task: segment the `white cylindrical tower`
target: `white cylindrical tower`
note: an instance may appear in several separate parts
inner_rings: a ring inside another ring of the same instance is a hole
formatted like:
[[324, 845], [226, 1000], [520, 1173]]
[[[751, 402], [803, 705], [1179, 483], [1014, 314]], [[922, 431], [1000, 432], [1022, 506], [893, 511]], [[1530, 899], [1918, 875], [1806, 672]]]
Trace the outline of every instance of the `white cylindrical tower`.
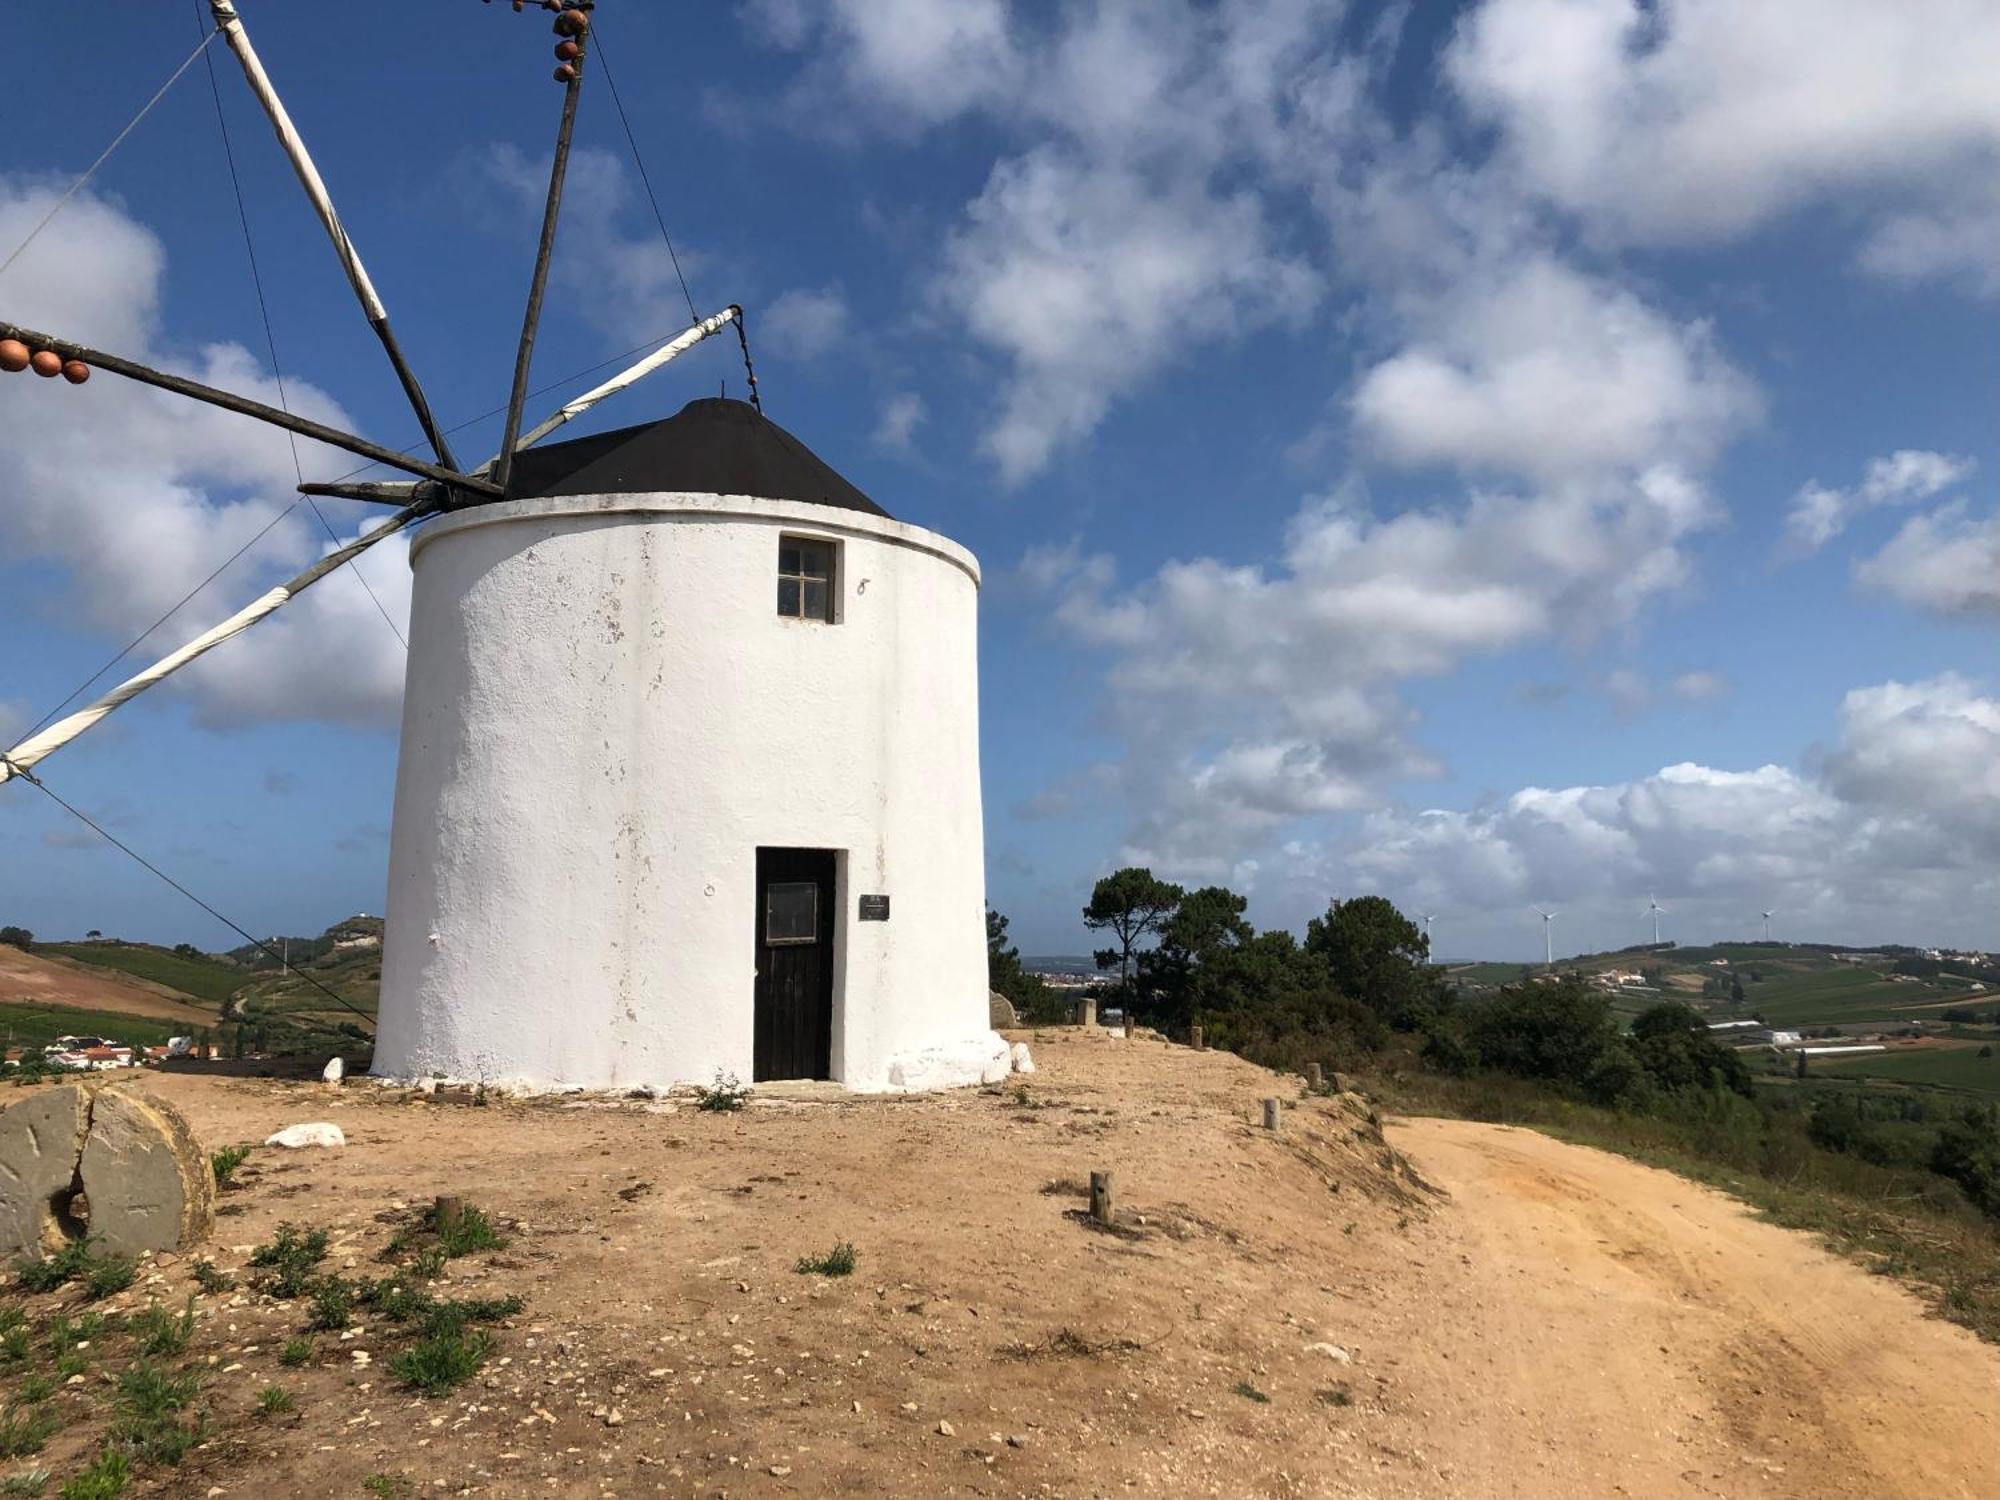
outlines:
[[523, 453], [510, 500], [460, 510], [433, 524], [413, 543], [414, 601], [394, 824], [376, 1073], [394, 1077], [450, 1076], [512, 1086], [609, 1088], [820, 1076], [859, 1090], [936, 1087], [1003, 1076], [1007, 1048], [988, 1028], [976, 661], [977, 561], [952, 541], [891, 519], [786, 433], [741, 403], [704, 399], [670, 420]]

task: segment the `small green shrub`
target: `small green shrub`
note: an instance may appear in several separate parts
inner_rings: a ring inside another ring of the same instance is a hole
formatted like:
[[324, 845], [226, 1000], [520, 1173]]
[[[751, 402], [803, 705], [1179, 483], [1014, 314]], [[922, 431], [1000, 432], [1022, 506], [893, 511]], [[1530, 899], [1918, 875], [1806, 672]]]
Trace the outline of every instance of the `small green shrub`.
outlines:
[[412, 1274], [426, 1281], [436, 1280], [443, 1274], [448, 1256], [443, 1246], [431, 1246], [417, 1252], [411, 1260], [409, 1268]]
[[68, 1243], [52, 1256], [26, 1258], [16, 1264], [16, 1282], [25, 1290], [36, 1293], [53, 1291], [88, 1272], [92, 1259], [87, 1240]]
[[250, 1264], [266, 1272], [259, 1280], [260, 1289], [273, 1297], [289, 1299], [305, 1294], [314, 1282], [314, 1268], [325, 1258], [328, 1242], [326, 1231], [320, 1229], [302, 1230], [296, 1224], [281, 1223], [271, 1243], [257, 1247], [250, 1256]]
[[505, 1246], [506, 1240], [496, 1232], [488, 1217], [477, 1207], [466, 1203], [452, 1220], [439, 1222], [434, 1207], [429, 1228], [437, 1236], [438, 1246], [447, 1258], [454, 1258], [479, 1251], [499, 1249]]
[[308, 1328], [314, 1331], [337, 1331], [350, 1326], [355, 1297], [354, 1287], [337, 1277], [324, 1277], [313, 1282], [309, 1293], [310, 1305]]
[[250, 1147], [241, 1145], [230, 1145], [211, 1153], [210, 1162], [218, 1187], [231, 1186], [233, 1175], [250, 1153]]
[[1316, 1395], [1325, 1404], [1337, 1407], [1347, 1407], [1353, 1405], [1353, 1398], [1350, 1389], [1343, 1385], [1320, 1390]]
[[194, 1298], [191, 1293], [181, 1313], [175, 1314], [156, 1304], [132, 1316], [129, 1327], [141, 1355], [154, 1357], [177, 1355], [187, 1348], [194, 1326]]
[[49, 1399], [58, 1389], [58, 1384], [53, 1376], [41, 1374], [28, 1376], [22, 1383], [18, 1399], [24, 1404], [33, 1405]]
[[200, 1388], [195, 1375], [174, 1376], [149, 1361], [140, 1360], [129, 1367], [119, 1379], [116, 1403], [117, 1415], [109, 1434], [113, 1442], [133, 1457], [175, 1466], [202, 1437], [205, 1424], [200, 1414], [188, 1411]]
[[39, 1496], [43, 1494], [50, 1476], [49, 1470], [35, 1469], [8, 1476], [0, 1482], [0, 1496]]
[[829, 1277], [845, 1277], [854, 1271], [859, 1254], [850, 1243], [840, 1242], [824, 1255], [813, 1257], [803, 1257], [796, 1262], [795, 1270], [800, 1274], [814, 1274]]
[[282, 1387], [271, 1385], [261, 1390], [258, 1397], [258, 1414], [265, 1417], [290, 1413], [296, 1409], [296, 1399], [290, 1391]]
[[732, 1074], [727, 1075], [718, 1069], [712, 1086], [697, 1086], [696, 1099], [698, 1109], [709, 1112], [737, 1112], [744, 1108], [752, 1092], [751, 1087], [742, 1083]]
[[296, 1368], [305, 1366], [312, 1360], [315, 1350], [314, 1341], [307, 1337], [295, 1337], [284, 1344], [278, 1356], [279, 1363], [288, 1368]]
[[416, 1494], [415, 1483], [405, 1476], [378, 1473], [367, 1476], [361, 1487], [380, 1500], [404, 1500]]
[[221, 1271], [209, 1259], [202, 1259], [195, 1262], [191, 1268], [191, 1275], [199, 1287], [205, 1292], [216, 1294], [232, 1290], [236, 1284], [233, 1277]]
[[123, 1492], [130, 1475], [129, 1461], [123, 1453], [108, 1448], [94, 1461], [65, 1484], [59, 1493], [59, 1500], [113, 1500]]
[[83, 1278], [88, 1296], [97, 1299], [108, 1297], [128, 1289], [136, 1278], [136, 1262], [121, 1255], [92, 1260]]
[[18, 1413], [10, 1410], [0, 1416], [0, 1458], [13, 1459], [39, 1452], [62, 1425], [60, 1418], [49, 1412]]
[[10, 1327], [0, 1337], [0, 1358], [10, 1363], [21, 1363], [32, 1355], [32, 1331], [24, 1325]]
[[84, 1374], [90, 1367], [90, 1359], [88, 1353], [82, 1349], [72, 1348], [59, 1355], [54, 1362], [54, 1374], [65, 1382], [74, 1376]]
[[445, 1320], [417, 1342], [391, 1359], [390, 1371], [406, 1386], [428, 1397], [445, 1394], [476, 1374], [491, 1353], [493, 1338], [482, 1330], [467, 1331], [463, 1321]]

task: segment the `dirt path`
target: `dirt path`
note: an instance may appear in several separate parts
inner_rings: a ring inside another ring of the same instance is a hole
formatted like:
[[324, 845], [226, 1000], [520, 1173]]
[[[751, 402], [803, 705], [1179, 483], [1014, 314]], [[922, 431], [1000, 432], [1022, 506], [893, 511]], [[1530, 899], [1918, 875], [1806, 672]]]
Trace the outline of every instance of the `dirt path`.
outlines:
[[1438, 1322], [1432, 1345], [1438, 1359], [1476, 1377], [1468, 1420], [1451, 1435], [1449, 1459], [1491, 1496], [1549, 1500], [1561, 1495], [1851, 1497], [1855, 1500], [1983, 1500], [2000, 1493], [2000, 1369], [1993, 1350], [1957, 1327], [1926, 1317], [1914, 1297], [1817, 1246], [1809, 1237], [1758, 1221], [1738, 1202], [1673, 1175], [1525, 1130], [1427, 1118], [1393, 1126], [1390, 1139], [1453, 1196], [1455, 1211], [1432, 1222], [1454, 1269], [1426, 1279]]

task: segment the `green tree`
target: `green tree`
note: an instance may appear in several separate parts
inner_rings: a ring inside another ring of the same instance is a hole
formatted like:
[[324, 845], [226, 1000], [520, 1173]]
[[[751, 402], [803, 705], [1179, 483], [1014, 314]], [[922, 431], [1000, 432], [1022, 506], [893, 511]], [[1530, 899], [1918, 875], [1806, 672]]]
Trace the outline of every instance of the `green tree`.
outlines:
[[1120, 1004], [1130, 1003], [1134, 955], [1147, 937], [1155, 934], [1179, 903], [1183, 893], [1179, 886], [1157, 879], [1149, 869], [1128, 866], [1098, 880], [1082, 915], [1086, 928], [1111, 934], [1118, 946], [1097, 951], [1094, 956], [1099, 969], [1118, 967]]
[[989, 960], [989, 988], [1007, 999], [1015, 1008], [1016, 1014], [1024, 1021], [1046, 1024], [1066, 1019], [1062, 1002], [1042, 978], [1024, 968], [1017, 949], [1007, 942], [1008, 917], [989, 907], [986, 914], [987, 945]]
[[0, 944], [15, 946], [25, 950], [33, 945], [33, 933], [21, 926], [0, 926]]
[[1750, 1071], [1738, 1053], [1714, 1040], [1701, 1013], [1683, 1003], [1667, 1002], [1649, 1008], [1632, 1021], [1632, 1050], [1652, 1086], [1668, 1092], [1722, 1087], [1749, 1098], [1754, 1092]]
[[1627, 1100], [1642, 1086], [1644, 1075], [1632, 1051], [1619, 1034], [1608, 996], [1573, 973], [1550, 982], [1503, 987], [1490, 1001], [1467, 1011], [1463, 1037], [1479, 1065], [1549, 1082], [1597, 1103], [1614, 1104]]
[[1325, 961], [1334, 986], [1372, 1008], [1388, 1024], [1403, 1031], [1429, 1027], [1448, 1005], [1450, 993], [1429, 964], [1428, 940], [1420, 929], [1383, 896], [1366, 896], [1330, 904], [1326, 915], [1310, 921], [1304, 947]]
[[1977, 1206], [1989, 1216], [2000, 1217], [2000, 1135], [1990, 1114], [1970, 1107], [1941, 1128], [1930, 1158], [1930, 1170], [1957, 1183]]
[[1142, 1001], [1157, 1025], [1182, 1028], [1213, 1006], [1211, 991], [1225, 973], [1224, 957], [1253, 939], [1254, 930], [1244, 918], [1247, 900], [1226, 888], [1211, 886], [1186, 894], [1160, 925], [1156, 947], [1138, 957], [1139, 982], [1134, 988], [1134, 1001]]

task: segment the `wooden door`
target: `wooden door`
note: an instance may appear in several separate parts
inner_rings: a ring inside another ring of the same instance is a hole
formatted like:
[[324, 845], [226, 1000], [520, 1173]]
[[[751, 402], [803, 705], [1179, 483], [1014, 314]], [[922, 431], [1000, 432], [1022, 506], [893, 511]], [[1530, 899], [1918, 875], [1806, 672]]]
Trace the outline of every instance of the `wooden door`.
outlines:
[[824, 1079], [830, 1076], [834, 929], [836, 920], [834, 851], [761, 847], [757, 852], [756, 971], [754, 1010], [753, 1080]]

